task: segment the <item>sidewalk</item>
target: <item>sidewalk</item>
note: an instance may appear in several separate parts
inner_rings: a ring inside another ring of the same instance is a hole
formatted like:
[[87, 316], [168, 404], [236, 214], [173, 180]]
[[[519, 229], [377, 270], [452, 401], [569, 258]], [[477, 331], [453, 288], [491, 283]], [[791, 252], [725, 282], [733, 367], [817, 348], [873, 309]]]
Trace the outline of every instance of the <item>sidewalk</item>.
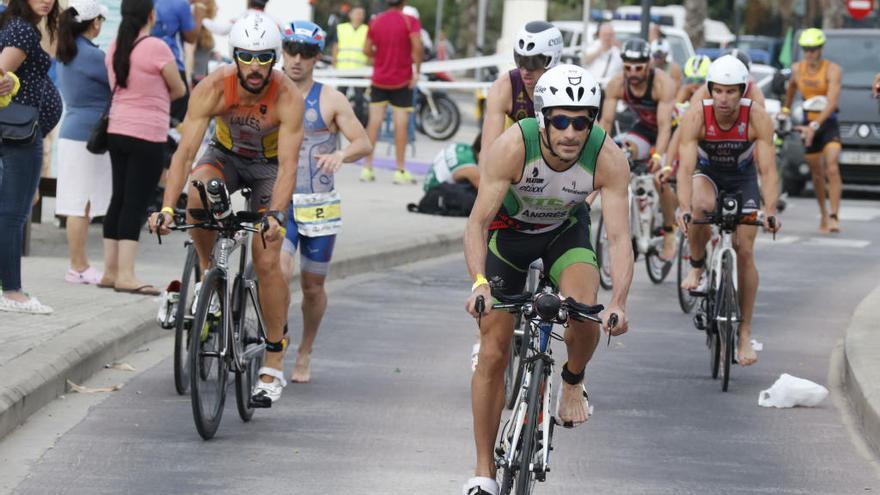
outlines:
[[[54, 206], [50, 199], [44, 207], [44, 223], [33, 226], [32, 256], [22, 259], [24, 288], [55, 309], [54, 314], [47, 316], [0, 313], [0, 438], [27, 420], [28, 416], [65, 391], [67, 379], [79, 383], [102, 367], [167, 332], [156, 325], [157, 298], [116, 293], [111, 290], [66, 283], [62, 280], [68, 264], [65, 233], [50, 220]], [[420, 174], [418, 185], [392, 185], [393, 160], [381, 159], [387, 148], [380, 142], [375, 183], [363, 184], [358, 181], [360, 167], [347, 165], [337, 176], [337, 187], [343, 198], [343, 230], [338, 239], [330, 272], [330, 278], [340, 278], [454, 252], [460, 252], [465, 219], [423, 215], [407, 212], [406, 203], [418, 201], [422, 194]], [[159, 245], [154, 237], [145, 232], [141, 237], [137, 271], [141, 279], [163, 289], [170, 280], [180, 278], [185, 252], [182, 246], [187, 234], [174, 232]], [[438, 150], [449, 144], [432, 142], [420, 135], [418, 155], [413, 161], [413, 172], [422, 172]], [[89, 260], [101, 270], [101, 225], [93, 225], [89, 231]], [[457, 139], [467, 143], [476, 133], [464, 128]]]
[[880, 361], [878, 357], [880, 353], [880, 285], [864, 298], [856, 309], [846, 333], [844, 345], [844, 364], [843, 377], [847, 395], [852, 405], [862, 433], [875, 456], [880, 456]]

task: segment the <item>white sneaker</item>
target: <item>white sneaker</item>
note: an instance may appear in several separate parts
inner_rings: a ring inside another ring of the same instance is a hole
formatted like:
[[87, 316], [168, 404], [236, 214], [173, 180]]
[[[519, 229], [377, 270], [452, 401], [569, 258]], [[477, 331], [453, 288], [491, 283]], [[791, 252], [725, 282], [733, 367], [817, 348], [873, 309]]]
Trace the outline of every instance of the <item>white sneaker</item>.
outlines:
[[29, 296], [28, 300], [24, 302], [15, 301], [4, 296], [0, 296], [0, 311], [16, 312], [20, 313], [39, 314], [46, 315], [51, 314], [55, 311], [51, 307], [43, 304], [38, 301], [37, 298]]
[[[198, 300], [202, 284], [202, 282], [198, 282], [194, 285], [193, 296], [193, 301], [191, 307], [191, 313], [195, 315], [198, 305]], [[209, 310], [210, 314], [219, 315], [220, 311], [220, 303], [216, 296], [212, 300]]]

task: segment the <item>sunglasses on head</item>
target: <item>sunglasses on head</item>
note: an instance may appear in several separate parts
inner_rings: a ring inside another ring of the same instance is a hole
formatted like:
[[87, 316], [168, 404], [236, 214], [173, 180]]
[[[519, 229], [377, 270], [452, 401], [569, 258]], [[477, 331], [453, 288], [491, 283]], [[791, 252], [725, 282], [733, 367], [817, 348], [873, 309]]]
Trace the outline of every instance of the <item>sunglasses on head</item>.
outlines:
[[304, 58], [311, 58], [315, 57], [321, 52], [317, 45], [308, 44], [300, 42], [285, 42], [283, 46], [285, 52], [292, 56], [299, 55]]
[[237, 50], [235, 54], [238, 61], [244, 64], [248, 65], [252, 64], [256, 60], [261, 67], [275, 62], [275, 51], [257, 52], [257, 53], [240, 50]]
[[583, 131], [590, 125], [591, 121], [590, 117], [583, 116], [571, 117], [563, 115], [556, 115], [548, 118], [551, 125], [558, 130], [566, 130], [571, 124], [576, 131]]
[[536, 55], [526, 56], [514, 53], [514, 59], [517, 67], [531, 71], [543, 69], [545, 68], [548, 62], [548, 57], [541, 55]]

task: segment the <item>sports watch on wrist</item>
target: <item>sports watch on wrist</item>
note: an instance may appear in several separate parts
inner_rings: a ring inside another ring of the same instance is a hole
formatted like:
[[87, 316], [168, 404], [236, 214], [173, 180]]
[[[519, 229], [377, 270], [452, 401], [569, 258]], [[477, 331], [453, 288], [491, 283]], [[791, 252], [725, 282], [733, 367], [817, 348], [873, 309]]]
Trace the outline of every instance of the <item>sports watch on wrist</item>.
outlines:
[[278, 210], [269, 210], [265, 212], [265, 218], [271, 217], [275, 219], [281, 227], [285, 227], [287, 224], [287, 217], [286, 213]]

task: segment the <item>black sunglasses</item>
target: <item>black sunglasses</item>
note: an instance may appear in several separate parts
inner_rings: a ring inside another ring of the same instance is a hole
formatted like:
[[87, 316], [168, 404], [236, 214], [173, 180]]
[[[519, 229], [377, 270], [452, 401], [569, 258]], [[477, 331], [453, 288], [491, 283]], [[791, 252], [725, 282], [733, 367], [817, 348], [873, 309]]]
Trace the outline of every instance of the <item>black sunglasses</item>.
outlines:
[[526, 56], [514, 53], [514, 57], [515, 63], [518, 68], [522, 68], [531, 71], [533, 71], [546, 68], [549, 58], [549, 57], [542, 55], [536, 55]]
[[812, 47], [802, 47], [802, 49], [806, 52], [812, 52], [820, 50], [823, 47], [819, 46], [816, 46]]
[[291, 56], [301, 55], [304, 58], [315, 58], [320, 52], [320, 48], [316, 45], [293, 41], [288, 41], [283, 44], [284, 51]]
[[571, 124], [576, 131], [583, 131], [590, 125], [591, 121], [590, 117], [583, 116], [571, 117], [563, 115], [557, 115], [549, 118], [550, 125], [559, 130], [566, 130]]

